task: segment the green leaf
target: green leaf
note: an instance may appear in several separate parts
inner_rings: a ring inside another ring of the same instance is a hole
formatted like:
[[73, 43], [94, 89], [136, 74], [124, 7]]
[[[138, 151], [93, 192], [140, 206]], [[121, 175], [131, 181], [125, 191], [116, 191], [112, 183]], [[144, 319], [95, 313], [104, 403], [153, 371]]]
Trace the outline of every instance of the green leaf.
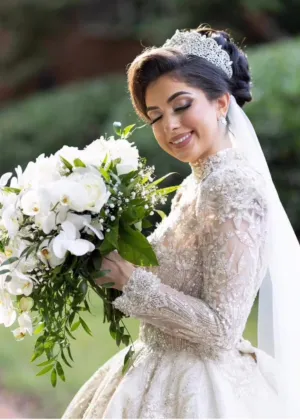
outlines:
[[37, 335], [41, 333], [44, 329], [45, 327], [44, 323], [40, 323], [36, 329], [34, 330], [34, 334]]
[[160, 215], [158, 216], [160, 216], [162, 220], [166, 217], [166, 214], [161, 210], [155, 210], [156, 213]]
[[41, 376], [45, 374], [51, 370], [53, 368], [54, 364], [51, 365], [46, 367], [36, 374], [36, 376]]
[[45, 361], [37, 365], [39, 367], [47, 366], [48, 365], [56, 361], [55, 360], [55, 359], [52, 358], [52, 359]]
[[106, 255], [115, 250], [115, 246], [111, 244], [111, 243], [108, 239], [107, 235], [106, 235], [102, 243], [99, 248], [99, 251], [104, 255]]
[[56, 387], [57, 381], [57, 373], [55, 368], [54, 368], [51, 373], [51, 383], [53, 387]]
[[122, 338], [123, 345], [124, 343], [127, 347], [129, 345], [130, 337], [129, 335], [123, 335]]
[[100, 167], [99, 170], [104, 179], [108, 182], [109, 182], [111, 178], [109, 174], [104, 168]]
[[109, 330], [111, 336], [115, 341], [116, 337], [116, 332], [117, 332], [115, 323], [113, 321], [110, 325]]
[[62, 380], [63, 381], [65, 382], [65, 376], [64, 371], [62, 367], [62, 366], [58, 360], [56, 363], [56, 369], [59, 376]]
[[32, 362], [42, 355], [43, 354], [45, 350], [44, 347], [39, 347], [34, 353], [31, 359], [31, 363]]
[[67, 366], [71, 368], [72, 367], [71, 365], [67, 360], [63, 351], [62, 349], [61, 351], [61, 355], [62, 359]]
[[144, 207], [145, 206], [137, 206], [135, 207], [131, 207], [125, 210], [122, 214], [121, 219], [124, 224], [132, 224], [137, 222], [143, 219], [144, 218], [147, 211]]
[[107, 282], [109, 283], [105, 283], [101, 284], [100, 288], [101, 287], [106, 288], [114, 288], [112, 287], [116, 284], [113, 282]]
[[74, 158], [74, 163], [75, 167], [86, 167], [86, 165], [80, 160], [82, 159], [77, 158], [75, 160]]
[[165, 179], [171, 175], [176, 174], [178, 174], [178, 172], [172, 172], [156, 180], [150, 184], [145, 187], [148, 188], [149, 188], [157, 185], [164, 181]]
[[19, 258], [17, 257], [12, 257], [10, 258], [9, 258], [2, 263], [1, 266], [1, 267], [5, 265], [11, 264], [17, 261], [18, 261]]
[[70, 346], [67, 347], [68, 354], [71, 360], [74, 362], [71, 352]]
[[124, 128], [123, 130], [122, 137], [123, 135], [126, 139], [127, 138], [132, 134], [133, 130], [136, 125], [137, 124], [134, 124], [130, 125]]
[[179, 186], [170, 186], [172, 187], [161, 188], [163, 189], [158, 189], [156, 190], [156, 194], [164, 196], [169, 194], [179, 189], [181, 187]]
[[21, 191], [21, 189], [9, 187], [5, 187], [4, 186], [3, 191], [12, 193], [19, 194]]
[[122, 335], [120, 331], [118, 330], [117, 329], [116, 336], [116, 342], [117, 346], [120, 346], [122, 339]]
[[72, 325], [71, 330], [72, 332], [76, 330], [77, 328], [78, 330], [78, 328], [81, 324], [80, 320], [76, 322]]
[[10, 271], [9, 269], [4, 269], [6, 270], [2, 270], [0, 271], [0, 275], [6, 274], [11, 272]]
[[128, 352], [127, 352], [125, 356], [122, 370], [122, 374], [124, 374], [128, 371], [131, 366], [133, 362], [133, 356], [134, 352], [132, 351], [131, 346]]
[[91, 336], [92, 336], [92, 333], [90, 329], [83, 319], [80, 316], [79, 318], [80, 322], [85, 331]]
[[146, 219], [143, 219], [142, 222], [142, 228], [145, 229], [152, 227], [153, 225], [151, 222]]
[[118, 250], [120, 255], [126, 260], [136, 265], [141, 266], [155, 266], [159, 265], [156, 255], [151, 245], [142, 233], [133, 229], [129, 226], [122, 226], [120, 229], [119, 246]]
[[110, 228], [110, 232], [107, 232], [105, 235], [106, 240], [112, 244], [116, 249], [118, 249], [118, 245], [119, 227], [119, 218], [117, 218], [115, 222]]
[[76, 340], [76, 339], [71, 333], [70, 331], [66, 326], [65, 329], [67, 333], [72, 339]]
[[73, 167], [70, 162], [65, 159], [64, 157], [60, 156], [61, 161], [62, 161], [66, 168], [70, 170], [71, 172], [73, 168]]
[[80, 290], [84, 296], [85, 296], [88, 290], [88, 283], [84, 280], [80, 283], [79, 288]]

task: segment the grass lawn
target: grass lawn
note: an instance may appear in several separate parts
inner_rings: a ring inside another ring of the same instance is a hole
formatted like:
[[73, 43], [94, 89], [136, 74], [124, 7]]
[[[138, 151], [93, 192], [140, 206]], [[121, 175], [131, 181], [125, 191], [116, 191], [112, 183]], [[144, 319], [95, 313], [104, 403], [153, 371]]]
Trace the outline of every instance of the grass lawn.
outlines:
[[[35, 339], [28, 338], [20, 342], [15, 341], [9, 329], [0, 328], [1, 351], [0, 364], [0, 376], [1, 386], [8, 391], [29, 399], [36, 399], [34, 411], [30, 413], [26, 413], [28, 417], [37, 418], [59, 418], [72, 397], [79, 388], [94, 372], [101, 365], [119, 350], [109, 335], [107, 324], [102, 325], [102, 308], [94, 298], [93, 315], [86, 314], [84, 318], [93, 332], [93, 337], [88, 336], [81, 328], [76, 331], [77, 340], [72, 342], [72, 349], [75, 365], [72, 369], [65, 367], [66, 384], [59, 380], [56, 388], [51, 387], [49, 376], [35, 377], [39, 369], [30, 360]], [[256, 326], [257, 306], [254, 305], [244, 336], [256, 346]], [[133, 338], [137, 338], [139, 322], [134, 319], [127, 319], [126, 324]], [[44, 361], [37, 359], [36, 363]]]

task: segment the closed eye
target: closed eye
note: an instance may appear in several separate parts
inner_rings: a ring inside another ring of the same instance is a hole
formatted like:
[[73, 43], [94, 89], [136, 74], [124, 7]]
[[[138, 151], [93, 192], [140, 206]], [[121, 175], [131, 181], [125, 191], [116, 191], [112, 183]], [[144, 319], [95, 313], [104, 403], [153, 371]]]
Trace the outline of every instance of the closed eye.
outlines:
[[[183, 111], [187, 109], [191, 106], [191, 103], [188, 104], [180, 107], [175, 108], [174, 111], [175, 112], [179, 112]], [[158, 117], [151, 122], [150, 121], [150, 125], [152, 125], [156, 122], [162, 118], [162, 115]]]

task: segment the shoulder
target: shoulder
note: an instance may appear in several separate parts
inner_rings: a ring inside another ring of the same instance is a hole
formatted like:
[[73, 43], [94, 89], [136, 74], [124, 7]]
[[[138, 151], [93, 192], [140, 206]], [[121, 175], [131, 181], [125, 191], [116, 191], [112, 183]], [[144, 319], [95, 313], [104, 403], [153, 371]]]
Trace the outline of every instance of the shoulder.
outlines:
[[264, 179], [261, 174], [256, 171], [246, 160], [240, 160], [238, 161], [231, 161], [212, 172], [203, 183], [201, 195], [201, 202], [208, 205], [212, 209], [219, 213], [225, 214], [237, 211], [248, 211], [252, 209], [262, 214], [266, 213], [267, 208], [266, 187]]

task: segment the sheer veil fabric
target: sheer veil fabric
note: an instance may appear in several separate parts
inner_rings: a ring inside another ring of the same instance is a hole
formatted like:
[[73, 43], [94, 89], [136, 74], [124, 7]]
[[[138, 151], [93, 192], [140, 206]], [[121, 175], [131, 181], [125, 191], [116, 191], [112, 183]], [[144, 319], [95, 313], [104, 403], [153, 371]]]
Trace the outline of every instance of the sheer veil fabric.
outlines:
[[269, 253], [269, 264], [267, 272], [259, 292], [258, 333], [258, 347], [275, 357], [279, 367], [278, 388], [280, 397], [286, 406], [286, 416], [300, 418], [300, 359], [299, 355], [300, 343], [300, 328], [299, 324], [300, 316], [300, 246], [291, 224], [283, 207], [274, 184], [263, 152], [252, 124], [242, 109], [237, 104], [232, 94], [228, 114], [230, 135], [232, 139], [234, 147], [241, 148], [249, 161], [264, 177], [267, 187], [269, 214], [269, 231], [268, 235]]

